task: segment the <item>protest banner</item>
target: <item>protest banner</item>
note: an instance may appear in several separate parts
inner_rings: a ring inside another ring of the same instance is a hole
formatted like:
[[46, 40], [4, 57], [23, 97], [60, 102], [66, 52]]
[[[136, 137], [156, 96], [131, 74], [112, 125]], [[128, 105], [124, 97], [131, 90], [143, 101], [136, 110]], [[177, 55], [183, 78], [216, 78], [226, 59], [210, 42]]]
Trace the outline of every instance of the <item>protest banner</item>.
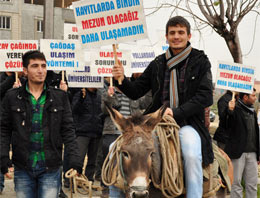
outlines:
[[215, 89], [216, 88], [228, 90], [235, 92], [242, 92], [251, 94], [253, 91], [254, 82], [255, 78], [255, 67], [245, 65], [237, 63], [230, 63], [222, 61], [219, 61], [217, 72]]
[[38, 41], [36, 40], [1, 40], [0, 43], [0, 61], [1, 59], [0, 67], [0, 71], [2, 72], [6, 72], [23, 71], [22, 64], [22, 57], [24, 53], [30, 50], [38, 50]]
[[67, 71], [66, 74], [68, 85], [69, 87], [84, 88], [103, 88], [104, 86], [104, 78], [100, 76], [91, 76], [90, 73], [90, 66], [85, 66], [85, 67], [84, 71]]
[[73, 6], [76, 22], [78, 29], [78, 33], [81, 44], [86, 48], [102, 46], [103, 45], [116, 44], [122, 42], [137, 40], [147, 38], [147, 30], [142, 0], [85, 0], [83, 1], [79, 1], [73, 2]]
[[84, 64], [85, 66], [84, 59], [83, 52], [82, 52], [80, 44], [78, 41], [68, 40], [57, 40], [41, 39], [40, 42], [40, 46], [41, 50], [45, 55], [47, 62], [47, 70], [59, 70], [63, 71], [72, 70], [84, 70]]
[[166, 51], [169, 47], [168, 41], [167, 40], [165, 36], [165, 30], [157, 30], [157, 37], [158, 39], [154, 46], [155, 51], [156, 55], [157, 56], [161, 54], [166, 52]]
[[78, 40], [79, 38], [78, 34], [78, 30], [76, 24], [66, 23], [64, 23], [64, 40]]
[[[112, 67], [114, 66], [115, 62], [114, 57], [114, 53], [112, 50], [102, 49], [91, 50], [91, 75], [94, 76], [98, 76], [111, 77], [112, 75]], [[131, 64], [131, 51], [125, 50], [118, 50], [117, 53], [117, 55], [124, 68], [125, 74], [128, 78], [129, 77], [132, 75]]]
[[142, 73], [150, 63], [155, 57], [155, 53], [154, 48], [150, 47], [139, 46], [137, 47], [131, 48], [132, 61], [131, 63], [132, 73]]

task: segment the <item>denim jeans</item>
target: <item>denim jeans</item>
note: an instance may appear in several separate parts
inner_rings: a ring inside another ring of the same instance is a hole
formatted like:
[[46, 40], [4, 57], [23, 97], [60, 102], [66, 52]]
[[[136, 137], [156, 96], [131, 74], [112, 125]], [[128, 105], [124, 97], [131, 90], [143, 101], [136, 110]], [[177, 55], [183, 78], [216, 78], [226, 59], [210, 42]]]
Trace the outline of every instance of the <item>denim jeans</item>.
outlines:
[[61, 180], [61, 169], [57, 169], [52, 171], [46, 171], [46, 168], [41, 168], [36, 165], [37, 166], [30, 171], [18, 169], [15, 167], [14, 175], [14, 179], [16, 195], [17, 198], [58, 198], [58, 196], [60, 188]]
[[4, 185], [4, 176], [1, 172], [0, 174], [0, 192], [3, 191]]
[[109, 186], [109, 198], [125, 198], [125, 196], [124, 192], [120, 189], [114, 186]]
[[188, 125], [181, 128], [180, 127], [179, 133], [183, 162], [184, 174], [185, 178], [186, 196], [188, 198], [200, 198], [202, 197], [203, 189], [203, 181], [202, 160], [201, 145], [201, 141], [200, 137], [198, 133], [192, 126]]

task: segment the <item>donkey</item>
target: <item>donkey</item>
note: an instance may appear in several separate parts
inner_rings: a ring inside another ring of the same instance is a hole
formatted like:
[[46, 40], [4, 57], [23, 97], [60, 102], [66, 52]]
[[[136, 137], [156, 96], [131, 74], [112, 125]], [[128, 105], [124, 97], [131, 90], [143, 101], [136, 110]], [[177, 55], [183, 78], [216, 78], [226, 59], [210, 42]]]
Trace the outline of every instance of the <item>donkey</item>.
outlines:
[[[116, 110], [107, 105], [106, 105], [111, 118], [119, 130], [123, 133], [121, 145], [120, 150], [120, 172], [124, 180], [126, 191], [126, 197], [131, 198], [164, 197], [160, 191], [154, 188], [149, 189], [151, 172], [153, 172], [156, 178], [154, 179], [159, 179], [161, 175], [160, 174], [161, 168], [159, 151], [157, 145], [156, 140], [153, 136], [152, 131], [161, 120], [167, 107], [163, 106], [155, 112], [147, 115], [137, 114], [126, 118], [122, 115]], [[150, 197], [149, 192], [150, 191], [153, 190]]]

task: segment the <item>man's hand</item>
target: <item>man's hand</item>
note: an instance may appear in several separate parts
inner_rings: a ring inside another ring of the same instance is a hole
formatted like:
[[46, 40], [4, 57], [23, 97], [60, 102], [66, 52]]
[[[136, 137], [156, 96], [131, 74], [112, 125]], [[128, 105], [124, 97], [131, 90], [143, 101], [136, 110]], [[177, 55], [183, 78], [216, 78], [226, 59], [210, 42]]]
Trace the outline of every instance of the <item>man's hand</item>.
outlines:
[[85, 98], [86, 96], [86, 89], [84, 88], [81, 89], [82, 93], [82, 98]]
[[21, 81], [20, 83], [19, 77], [17, 81], [18, 82], [14, 82], [13, 87], [14, 88], [18, 88], [22, 86]]
[[60, 83], [60, 89], [66, 92], [67, 92], [68, 88], [68, 87], [66, 83], [66, 82], [61, 80]]
[[119, 80], [119, 78], [122, 82], [124, 78], [124, 69], [121, 62], [118, 60], [118, 64], [114, 65], [112, 69], [112, 74], [115, 80]]
[[108, 90], [108, 94], [111, 98], [114, 94], [116, 92], [114, 91], [114, 87], [110, 86], [109, 86]]
[[235, 108], [235, 100], [230, 100], [228, 104], [228, 107], [230, 111], [233, 111]]
[[163, 116], [168, 115], [172, 117], [173, 117], [173, 112], [171, 108], [167, 107], [165, 111]]
[[5, 177], [9, 178], [7, 179], [12, 179], [12, 175], [11, 177], [10, 172], [14, 172], [14, 168], [13, 167], [9, 167], [11, 168], [8, 168], [8, 171], [5, 175]]

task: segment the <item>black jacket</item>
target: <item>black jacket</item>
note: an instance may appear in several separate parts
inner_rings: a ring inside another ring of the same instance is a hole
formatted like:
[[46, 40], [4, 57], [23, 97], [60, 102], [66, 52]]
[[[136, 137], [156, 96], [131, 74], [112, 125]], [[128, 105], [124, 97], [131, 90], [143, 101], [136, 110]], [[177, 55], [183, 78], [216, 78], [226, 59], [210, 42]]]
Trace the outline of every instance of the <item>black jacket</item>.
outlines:
[[4, 72], [0, 74], [0, 96], [1, 102], [5, 94], [8, 90], [12, 88], [15, 81], [15, 76], [14, 74], [10, 76], [9, 76]]
[[247, 139], [248, 131], [246, 121], [243, 115], [244, 115], [243, 111], [247, 112], [249, 114], [254, 114], [255, 130], [256, 134], [257, 152], [257, 160], [259, 160], [259, 152], [260, 150], [259, 145], [260, 147], [259, 140], [259, 127], [257, 121], [257, 116], [255, 111], [253, 112], [244, 107], [236, 101], [236, 105], [234, 111], [232, 112], [229, 111], [228, 116], [228, 120], [227, 120], [230, 131], [229, 135], [228, 140], [225, 147], [225, 151], [231, 159], [237, 159], [241, 157], [242, 153], [243, 153], [247, 143]]
[[[44, 138], [44, 146], [46, 169], [50, 170], [59, 168], [62, 164], [62, 144], [64, 143], [67, 148], [70, 158], [70, 167], [76, 169], [80, 172], [82, 166], [79, 162], [78, 147], [76, 141], [75, 132], [73, 126], [73, 119], [67, 93], [59, 89], [52, 88], [47, 86], [46, 93], [46, 101], [43, 112], [43, 123], [42, 123]], [[6, 169], [9, 162], [9, 151], [10, 142], [12, 145], [12, 163], [19, 168], [25, 170], [29, 169], [28, 165], [29, 157], [29, 152], [32, 115], [32, 108], [29, 96], [25, 89], [26, 85], [21, 87], [9, 90], [6, 95], [3, 101], [3, 109], [0, 127], [1, 131], [1, 170]]]
[[[188, 63], [186, 68], [184, 86], [185, 86], [183, 103], [177, 108], [173, 108], [173, 114], [176, 121], [181, 123], [184, 119], [188, 125], [192, 125], [198, 132], [201, 138], [202, 146], [203, 165], [207, 166], [209, 164], [213, 162], [214, 155], [212, 149], [211, 138], [208, 131], [205, 126], [204, 122], [205, 122], [204, 108], [213, 104], [213, 92], [211, 68], [210, 62], [204, 52], [194, 49], [190, 52]], [[125, 77], [121, 85], [118, 85], [118, 81], [114, 83], [125, 93], [125, 95], [132, 99], [137, 99], [146, 94], [150, 90], [152, 91], [153, 99], [152, 103], [144, 113], [150, 113], [155, 111], [162, 106], [162, 102], [161, 97], [163, 89], [165, 68], [166, 66], [166, 59], [164, 53], [153, 60], [140, 77], [133, 82], [129, 82]]]
[[84, 99], [82, 96], [82, 91], [77, 92], [74, 96], [73, 98], [72, 105], [72, 110], [76, 131], [76, 135], [78, 136], [97, 137], [101, 137], [102, 135], [102, 130], [103, 128], [101, 116], [102, 111], [101, 110], [101, 92], [98, 90], [94, 92], [90, 92], [86, 87], [86, 95]]
[[227, 91], [218, 101], [217, 105], [218, 105], [219, 124], [219, 125], [214, 135], [214, 140], [215, 140], [222, 143], [226, 144], [229, 135], [228, 124], [227, 126], [228, 112], [228, 104], [229, 102], [232, 98], [232, 93], [231, 91]]

